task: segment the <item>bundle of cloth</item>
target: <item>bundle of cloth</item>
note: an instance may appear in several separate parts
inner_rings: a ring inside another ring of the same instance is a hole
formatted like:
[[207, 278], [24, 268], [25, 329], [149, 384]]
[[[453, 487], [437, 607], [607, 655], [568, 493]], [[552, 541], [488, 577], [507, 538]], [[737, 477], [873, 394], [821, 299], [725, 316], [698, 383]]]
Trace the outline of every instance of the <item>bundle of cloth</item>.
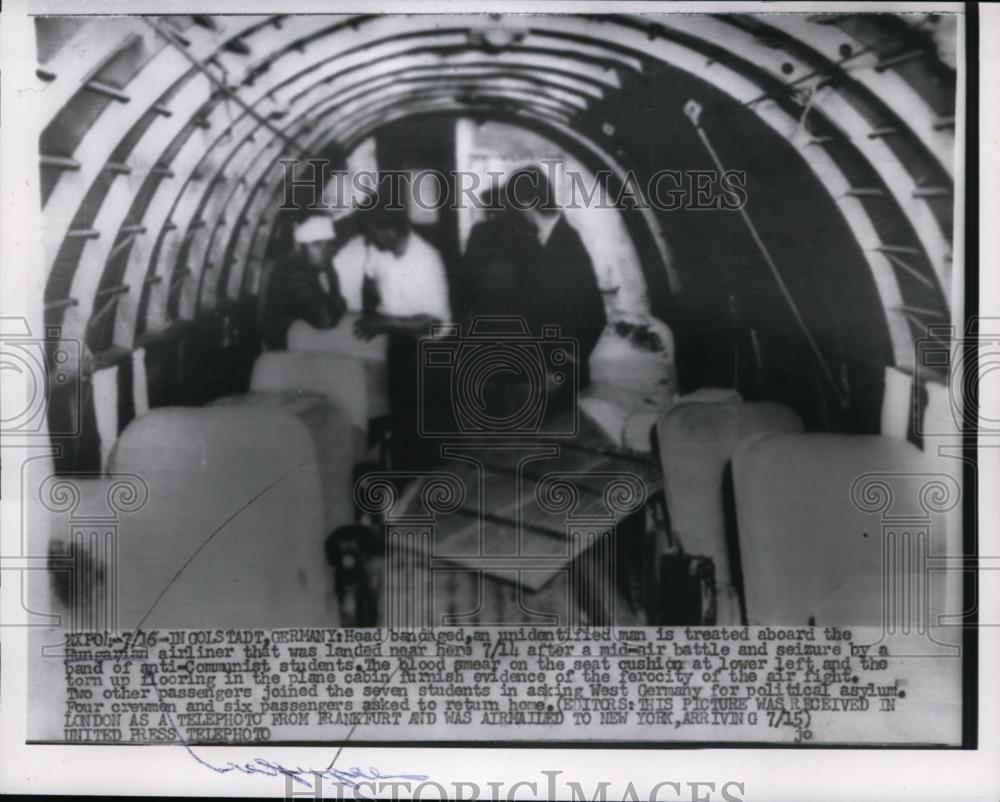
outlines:
[[580, 409], [603, 430], [619, 447], [640, 452], [652, 451], [651, 431], [662, 411], [673, 402], [677, 391], [673, 334], [663, 321], [644, 313], [619, 314], [611, 316], [589, 359], [590, 383], [580, 396]]

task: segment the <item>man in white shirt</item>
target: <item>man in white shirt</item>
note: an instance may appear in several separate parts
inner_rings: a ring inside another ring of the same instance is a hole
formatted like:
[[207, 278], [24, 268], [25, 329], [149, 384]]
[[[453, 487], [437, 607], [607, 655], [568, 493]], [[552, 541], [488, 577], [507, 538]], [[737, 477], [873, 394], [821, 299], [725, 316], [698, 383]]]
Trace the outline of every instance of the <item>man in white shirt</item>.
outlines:
[[[419, 338], [431, 335], [431, 324], [451, 322], [448, 286], [444, 263], [438, 251], [410, 229], [405, 210], [382, 206], [365, 213], [365, 226], [368, 245], [364, 273], [374, 286], [379, 299], [375, 309], [366, 313], [355, 325], [357, 336], [366, 339], [383, 333], [389, 336], [387, 363], [389, 382], [389, 403], [392, 428], [390, 454], [393, 470], [405, 471], [425, 470], [432, 465], [436, 457], [432, 444], [421, 437], [419, 429]], [[425, 384], [423, 401], [427, 409], [447, 402], [446, 389]]]
[[372, 211], [366, 223], [369, 245], [363, 272], [374, 284], [379, 300], [375, 313], [366, 316], [357, 325], [359, 336], [369, 337], [382, 332], [389, 334], [404, 334], [418, 337], [429, 333], [431, 322], [445, 323], [451, 320], [448, 285], [443, 261], [438, 251], [410, 228], [404, 210], [381, 209]]
[[365, 273], [365, 266], [367, 255], [367, 245], [365, 239], [362, 235], [358, 234], [349, 239], [347, 243], [339, 250], [333, 258], [333, 267], [338, 277], [342, 296], [349, 312], [361, 312], [363, 308], [363, 284]]

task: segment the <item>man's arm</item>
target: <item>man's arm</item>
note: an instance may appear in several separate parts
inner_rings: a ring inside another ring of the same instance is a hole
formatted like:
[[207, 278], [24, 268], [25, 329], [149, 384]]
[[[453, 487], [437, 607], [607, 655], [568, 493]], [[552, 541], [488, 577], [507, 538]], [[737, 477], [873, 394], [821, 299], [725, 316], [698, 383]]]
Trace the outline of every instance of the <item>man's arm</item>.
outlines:
[[272, 269], [264, 290], [266, 297], [261, 318], [261, 330], [262, 338], [267, 348], [273, 350], [286, 348], [286, 333], [295, 316], [289, 312], [288, 286], [287, 275], [283, 265], [279, 264]]
[[414, 313], [410, 315], [389, 315], [382, 313], [366, 315], [355, 324], [355, 332], [361, 339], [370, 339], [380, 333], [403, 335], [418, 337], [428, 335], [432, 324], [450, 322], [451, 314], [447, 280], [444, 265], [439, 253], [429, 245], [421, 257], [426, 260], [422, 270], [414, 271], [411, 280], [419, 282], [420, 292], [419, 299], [414, 307]]
[[295, 303], [294, 316], [304, 320], [316, 329], [330, 329], [338, 324], [346, 308], [346, 304], [340, 294], [338, 279], [334, 270], [323, 271], [330, 285], [330, 292], [326, 294], [317, 278], [303, 272], [296, 276], [294, 293]]
[[326, 307], [331, 320], [330, 327], [336, 327], [347, 310], [347, 302], [341, 291], [339, 275], [336, 270], [331, 267], [327, 267], [324, 271], [330, 287], [330, 291], [326, 298]]
[[429, 333], [430, 326], [436, 322], [440, 322], [438, 317], [426, 314], [420, 314], [409, 316], [395, 316], [375, 313], [361, 317], [355, 324], [355, 332], [360, 339], [369, 340], [381, 333], [403, 335], [418, 337]]
[[377, 286], [375, 280], [366, 274], [363, 276], [361, 289], [362, 307], [362, 311], [366, 314], [374, 314], [378, 307], [380, 302]]

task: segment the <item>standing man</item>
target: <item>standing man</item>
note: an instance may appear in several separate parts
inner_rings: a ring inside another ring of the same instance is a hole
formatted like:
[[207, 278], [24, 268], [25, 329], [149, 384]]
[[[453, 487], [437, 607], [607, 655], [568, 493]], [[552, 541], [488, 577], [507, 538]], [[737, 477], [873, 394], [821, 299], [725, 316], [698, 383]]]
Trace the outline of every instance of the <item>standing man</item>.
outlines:
[[533, 265], [526, 276], [522, 291], [527, 305], [526, 314], [533, 334], [540, 337], [542, 325], [559, 325], [561, 336], [576, 340], [579, 351], [578, 371], [581, 389], [589, 383], [589, 358], [606, 325], [603, 299], [591, 259], [578, 233], [566, 220], [562, 210], [555, 202], [552, 188], [543, 172], [538, 167], [527, 167], [513, 173], [505, 185], [506, 202], [523, 213], [534, 226], [539, 245]]
[[[389, 338], [387, 360], [390, 415], [392, 419], [391, 457], [393, 470], [409, 471], [426, 469], [434, 463], [435, 454], [419, 433], [419, 338], [431, 336], [431, 324], [452, 322], [445, 266], [439, 252], [410, 228], [405, 209], [378, 203], [375, 208], [364, 213], [366, 234], [369, 245], [364, 271], [378, 296], [377, 305], [356, 322], [356, 333], [365, 340], [385, 332]], [[435, 394], [429, 388], [425, 388], [424, 401]]]
[[273, 273], [266, 291], [267, 297], [263, 322], [264, 343], [271, 351], [287, 348], [287, 332], [293, 321], [301, 319], [318, 329], [329, 329], [337, 325], [347, 307], [340, 293], [338, 278], [331, 264], [334, 251], [334, 231], [332, 221], [328, 216], [314, 215], [297, 225], [293, 231], [294, 252], [279, 263]]
[[502, 196], [503, 190], [489, 189], [480, 197], [483, 202], [483, 219], [475, 224], [471, 230], [467, 242], [462, 274], [464, 287], [463, 297], [466, 319], [478, 316], [515, 316], [524, 314], [524, 278], [533, 269], [540, 246], [535, 227], [525, 215], [505, 204]]

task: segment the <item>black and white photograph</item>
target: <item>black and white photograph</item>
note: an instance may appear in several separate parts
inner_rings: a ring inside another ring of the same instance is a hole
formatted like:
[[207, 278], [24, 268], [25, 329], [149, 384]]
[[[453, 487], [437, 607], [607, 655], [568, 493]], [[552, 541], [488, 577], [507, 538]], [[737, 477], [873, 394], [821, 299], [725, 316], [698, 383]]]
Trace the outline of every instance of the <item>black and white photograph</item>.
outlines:
[[3, 383], [2, 784], [4, 791], [355, 798], [766, 800], [997, 798], [998, 539], [997, 270], [996, 49], [1000, 15], [981, 3], [222, 3], [21, 0], [3, 5], [1, 379]]

